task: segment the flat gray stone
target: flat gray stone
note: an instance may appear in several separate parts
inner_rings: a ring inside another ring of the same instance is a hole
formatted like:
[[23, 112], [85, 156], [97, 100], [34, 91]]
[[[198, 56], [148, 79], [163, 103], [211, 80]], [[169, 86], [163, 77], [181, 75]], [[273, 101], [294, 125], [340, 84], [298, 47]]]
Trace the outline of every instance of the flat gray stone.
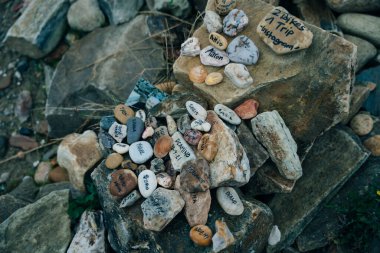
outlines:
[[107, 17], [111, 25], [116, 25], [127, 22], [133, 19], [137, 14], [139, 10], [143, 5], [144, 4], [144, 0], [127, 0], [129, 1], [121, 0], [98, 0], [101, 8]]
[[344, 35], [344, 38], [357, 46], [357, 66], [356, 71], [358, 71], [363, 67], [372, 59], [377, 55], [377, 50], [375, 46], [371, 43], [365, 40], [355, 36], [349, 35]]
[[327, 0], [326, 2], [331, 9], [337, 12], [344, 12], [342, 13], [349, 12], [365, 12], [379, 10], [380, 8], [380, 2], [377, 0], [338, 0], [340, 1], [334, 0]]
[[17, 210], [29, 204], [28, 202], [21, 200], [17, 198], [10, 194], [5, 194], [0, 196], [0, 224], [3, 222]]

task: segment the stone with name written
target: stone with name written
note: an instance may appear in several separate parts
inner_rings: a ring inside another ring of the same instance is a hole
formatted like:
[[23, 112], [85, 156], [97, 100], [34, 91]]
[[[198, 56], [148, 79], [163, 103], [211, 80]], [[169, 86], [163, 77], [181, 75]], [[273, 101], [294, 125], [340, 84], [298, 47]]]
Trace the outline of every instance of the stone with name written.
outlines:
[[181, 55], [186, 56], [196, 56], [200, 54], [200, 46], [199, 39], [195, 37], [189, 37], [185, 42], [181, 44]]
[[167, 115], [166, 118], [167, 126], [169, 135], [171, 136], [172, 135], [177, 131], [177, 125], [174, 119], [171, 115]]
[[183, 165], [187, 162], [196, 159], [196, 157], [192, 149], [187, 143], [179, 132], [175, 132], [172, 137], [173, 141], [172, 149], [169, 153], [170, 158], [172, 162], [173, 168], [177, 171], [181, 171]]
[[156, 231], [160, 231], [166, 227], [173, 219], [184, 207], [185, 203], [181, 196], [179, 192], [175, 190], [170, 190], [160, 187], [155, 190], [152, 195], [141, 204], [143, 214], [143, 218], [144, 228], [150, 230]]
[[234, 85], [239, 88], [246, 88], [250, 86], [253, 82], [253, 79], [245, 65], [238, 63], [231, 63], [227, 65], [226, 64], [224, 71], [225, 75], [229, 78]]
[[200, 53], [200, 59], [202, 64], [208, 66], [213, 66], [218, 67], [226, 65], [229, 63], [229, 59], [226, 52], [220, 50], [215, 48], [212, 46], [208, 46], [204, 48], [203, 48]]
[[225, 212], [230, 215], [240, 215], [244, 212], [244, 208], [243, 204], [234, 188], [230, 187], [219, 187], [217, 190], [216, 195], [218, 202]]
[[188, 114], [183, 114], [177, 121], [177, 127], [179, 132], [183, 134], [187, 130], [191, 129], [191, 122], [190, 118]]
[[190, 237], [193, 242], [197, 245], [202, 246], [207, 246], [211, 245], [212, 241], [212, 232], [210, 228], [208, 226], [204, 225], [196, 225], [198, 226], [194, 226], [190, 231]]
[[213, 248], [213, 252], [217, 253], [218, 252], [228, 247], [234, 243], [235, 239], [233, 235], [225, 222], [220, 220], [216, 220], [215, 222], [215, 226], [216, 232], [212, 238]]
[[145, 124], [146, 118], [146, 112], [144, 110], [140, 109], [141, 110], [136, 111], [135, 116], [136, 117], [140, 118]]
[[184, 213], [187, 221], [190, 227], [201, 224], [206, 224], [208, 219], [208, 215], [210, 210], [212, 197], [211, 197], [210, 190], [203, 192], [199, 192], [191, 193], [184, 191], [180, 191], [180, 193], [185, 202]]
[[251, 39], [244, 35], [240, 35], [233, 39], [229, 44], [226, 51], [231, 62], [241, 63], [245, 65], [252, 65], [256, 64], [259, 58], [259, 52], [257, 47], [253, 41]]
[[135, 174], [130, 170], [126, 169], [122, 169], [116, 171], [111, 174], [111, 181], [109, 187], [110, 193], [114, 196], [119, 197], [123, 197], [127, 195], [129, 193], [136, 188], [137, 184], [137, 178]]
[[215, 7], [217, 12], [221, 15], [225, 15], [231, 11], [236, 6], [237, 0], [216, 0], [215, 3]]
[[218, 147], [217, 136], [218, 135], [204, 134], [198, 144], [197, 149], [200, 154], [208, 161], [211, 162], [214, 158], [216, 155], [218, 151]]
[[158, 158], [154, 158], [151, 162], [150, 169], [152, 171], [156, 174], [160, 172], [164, 172], [166, 168], [165, 169], [164, 161], [162, 159]]
[[218, 115], [220, 118], [226, 121], [231, 124], [235, 125], [239, 125], [241, 123], [241, 119], [239, 117], [233, 110], [222, 104], [217, 104], [216, 106], [215, 104], [214, 110]]
[[[220, 50], [225, 50], [227, 47], [228, 43], [226, 39], [222, 35], [215, 32], [211, 32], [209, 36], [209, 41], [211, 45]], [[228, 50], [227, 53], [228, 55]], [[230, 59], [231, 61], [231, 58]]]
[[[195, 102], [191, 101], [187, 101], [186, 104], [186, 108], [188, 112], [194, 119], [198, 119], [205, 120], [207, 116], [207, 112], [206, 112], [205, 108], [204, 108], [199, 104]], [[190, 123], [189, 121], [189, 125], [190, 127]], [[191, 128], [192, 127], [188, 128], [191, 129]]]
[[187, 143], [194, 146], [198, 144], [202, 136], [202, 133], [200, 131], [191, 129], [190, 130], [186, 130], [183, 136]]
[[109, 129], [108, 132], [116, 141], [120, 143], [127, 135], [127, 126], [120, 124], [116, 122], [114, 122]]
[[123, 156], [117, 153], [111, 153], [111, 154], [107, 156], [105, 163], [106, 167], [109, 169], [115, 169], [121, 164], [123, 160]]
[[186, 162], [183, 166], [180, 174], [181, 184], [181, 190], [188, 192], [204, 192], [210, 188], [210, 168], [207, 161], [202, 158], [195, 160]]
[[198, 119], [191, 122], [191, 127], [192, 129], [201, 131], [205, 132], [209, 132], [211, 128], [211, 124], [204, 120]]
[[124, 198], [123, 199], [120, 204], [120, 208], [129, 207], [131, 206], [138, 200], [142, 197], [140, 193], [137, 189], [135, 189]]
[[281, 7], [276, 7], [268, 13], [261, 21], [258, 25], [256, 30], [260, 37], [272, 50], [278, 54], [284, 54], [299, 50], [308, 48], [311, 44], [313, 39], [313, 33], [305, 26], [301, 20], [288, 13], [288, 11]]
[[242, 119], [250, 119], [256, 116], [258, 111], [259, 103], [257, 100], [252, 99], [248, 99], [234, 109], [235, 113]]
[[112, 147], [112, 149], [116, 152], [120, 154], [124, 154], [128, 152], [129, 150], [129, 145], [124, 143], [115, 143]]
[[153, 155], [153, 150], [149, 142], [143, 141], [138, 141], [140, 142], [136, 142], [131, 145], [130, 144], [129, 154], [132, 161], [137, 164], [142, 164], [149, 160]]
[[118, 104], [114, 109], [114, 115], [115, 117], [120, 123], [125, 124], [127, 123], [127, 120], [135, 115], [134, 111], [129, 107], [123, 104]]
[[217, 13], [213, 11], [207, 10], [206, 12], [205, 10], [205, 15], [203, 21], [206, 28], [209, 33], [216, 32], [221, 32], [223, 27], [221, 18]]
[[166, 156], [170, 151], [172, 147], [173, 141], [171, 137], [167, 135], [163, 135], [165, 136], [161, 136], [156, 142], [154, 146], [154, 155], [159, 158], [162, 158]]
[[127, 120], [127, 143], [130, 144], [131, 144], [139, 140], [140, 140], [142, 134], [144, 130], [144, 123], [140, 118], [136, 117], [132, 117]]
[[165, 188], [171, 188], [174, 182], [173, 183], [173, 179], [168, 173], [164, 172], [163, 172], [156, 174], [157, 181], [158, 185], [159, 185]]
[[142, 170], [138, 176], [138, 187], [141, 194], [144, 198], [148, 198], [154, 191], [157, 187], [157, 181], [156, 176], [153, 171], [149, 170]]
[[233, 37], [237, 35], [240, 32], [248, 25], [248, 21], [249, 21], [248, 17], [244, 12], [243, 10], [236, 9], [232, 9], [228, 14], [223, 20], [223, 32], [227, 35]]

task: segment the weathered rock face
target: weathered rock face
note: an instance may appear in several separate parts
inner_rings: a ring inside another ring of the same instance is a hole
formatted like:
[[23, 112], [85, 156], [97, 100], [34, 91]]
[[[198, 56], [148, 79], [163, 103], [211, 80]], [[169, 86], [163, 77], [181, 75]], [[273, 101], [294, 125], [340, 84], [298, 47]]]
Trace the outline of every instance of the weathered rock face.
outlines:
[[56, 191], [44, 197], [36, 202], [18, 210], [0, 225], [0, 252], [24, 252], [28, 253], [37, 252], [58, 252], [65, 253], [71, 239], [70, 219], [67, 213], [69, 202], [69, 190]]
[[[148, 29], [146, 25], [146, 16], [140, 15], [131, 22], [120, 26], [111, 26], [92, 32], [73, 45], [63, 58], [58, 65], [54, 74], [46, 105], [46, 115], [50, 128], [50, 135], [57, 137], [73, 132], [90, 116], [95, 116], [92, 103], [107, 105], [114, 105], [114, 99], [123, 101], [133, 89], [136, 82], [141, 76], [149, 80], [155, 80], [158, 73], [164, 65], [163, 50], [153, 40], [148, 38]], [[81, 107], [80, 111], [73, 110], [77, 107]], [[106, 111], [99, 110], [104, 116]]]
[[332, 196], [365, 161], [369, 154], [363, 147], [357, 137], [349, 133], [347, 128], [333, 128], [320, 137], [313, 146], [303, 163], [304, 175], [297, 181], [296, 186], [291, 193], [285, 194], [278, 194], [270, 201], [269, 205], [274, 213], [275, 223], [279, 228], [282, 234], [281, 241], [274, 246], [267, 247], [268, 252], [276, 252], [290, 245], [302, 231], [319, 210], [322, 204], [329, 200]]
[[70, 5], [69, 0], [34, 0], [36, 1], [31, 1], [21, 16], [9, 30], [5, 39], [5, 44], [9, 46], [11, 49], [15, 50], [24, 55], [26, 55], [32, 58], [41, 58], [53, 50], [60, 40], [64, 32], [67, 25], [66, 22], [66, 15]]
[[[259, 50], [260, 58], [256, 65], [247, 67], [250, 73], [254, 78], [254, 82], [246, 88], [236, 88], [227, 77], [218, 86], [209, 86], [201, 84], [192, 84], [188, 78], [188, 71], [201, 62], [197, 57], [179, 57], [174, 65], [174, 73], [179, 83], [191, 86], [204, 92], [215, 101], [234, 108], [246, 99], [251, 98], [260, 101], [260, 111], [276, 110], [282, 115], [286, 124], [289, 128], [299, 147], [299, 153], [302, 157], [315, 138], [325, 130], [339, 122], [348, 112], [350, 86], [353, 80], [353, 70], [356, 54], [356, 47], [342, 38], [332, 35], [327, 32], [306, 23], [304, 24], [313, 34], [313, 41], [309, 48], [285, 55], [278, 55], [274, 52], [261, 40], [256, 32], [256, 28], [261, 19], [274, 7], [258, 0], [254, 1], [243, 0], [238, 2], [236, 8], [243, 9], [249, 18], [249, 25], [238, 35], [245, 35], [253, 41]], [[207, 28], [203, 25], [194, 34], [200, 41], [201, 48], [209, 45]], [[215, 72], [223, 73], [223, 69], [206, 66], [208, 73]], [[215, 0], [209, 0], [206, 10], [215, 10]], [[229, 43], [232, 38], [228, 38]]]
[[108, 18], [109, 21], [112, 25], [116, 25], [129, 21], [136, 16], [139, 10], [145, 2], [142, 0], [131, 0], [127, 1], [119, 0], [99, 0], [99, 4], [102, 9]]
[[27, 205], [29, 203], [28, 202], [21, 200], [15, 197], [10, 194], [5, 194], [0, 196], [0, 224], [6, 220], [9, 216], [17, 210]]

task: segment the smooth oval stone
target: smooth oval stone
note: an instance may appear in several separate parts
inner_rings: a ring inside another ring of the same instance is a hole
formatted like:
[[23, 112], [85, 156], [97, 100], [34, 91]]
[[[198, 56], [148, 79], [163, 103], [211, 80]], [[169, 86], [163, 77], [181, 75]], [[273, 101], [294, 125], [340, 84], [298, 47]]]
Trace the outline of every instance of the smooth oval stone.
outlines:
[[212, 239], [212, 232], [211, 230], [208, 226], [204, 225], [195, 225], [190, 231], [190, 237], [193, 242], [199, 246], [203, 246], [206, 247], [210, 245], [211, 245]]
[[213, 66], [218, 67], [226, 65], [229, 63], [229, 59], [227, 55], [225, 52], [215, 48], [212, 46], [208, 46], [201, 50], [200, 55], [200, 59], [202, 64], [208, 66]]
[[120, 124], [116, 122], [114, 122], [109, 129], [108, 132], [116, 141], [120, 143], [127, 135], [127, 126]]
[[139, 140], [140, 140], [142, 134], [144, 130], [144, 123], [140, 118], [136, 117], [132, 117], [128, 119], [127, 124], [127, 143], [130, 144], [131, 144]]
[[120, 123], [125, 124], [127, 123], [127, 120], [135, 115], [134, 111], [129, 107], [123, 104], [118, 104], [114, 109], [114, 115], [115, 117]]
[[254, 118], [257, 114], [258, 109], [259, 105], [259, 102], [253, 99], [249, 99], [245, 101], [244, 102], [234, 109], [235, 113], [242, 119], [250, 119]]
[[215, 157], [217, 153], [218, 149], [217, 135], [205, 134], [204, 134], [198, 144], [197, 149], [200, 153], [207, 161], [211, 162]]
[[197, 145], [199, 142], [202, 136], [202, 133], [200, 131], [191, 129], [190, 130], [186, 130], [183, 137], [184, 137], [185, 141], [191, 145]]
[[216, 195], [218, 202], [225, 212], [230, 215], [241, 215], [244, 211], [244, 207], [242, 202], [239, 197], [234, 188], [230, 187], [219, 187], [217, 190]]
[[205, 80], [208, 74], [207, 70], [206, 69], [203, 65], [199, 65], [190, 69], [189, 74], [189, 78], [192, 82], [197, 83], [203, 83]]
[[374, 135], [363, 142], [363, 145], [370, 151], [372, 155], [376, 156], [380, 156], [380, 135]]
[[112, 147], [112, 149], [116, 152], [120, 154], [124, 154], [128, 152], [129, 150], [129, 145], [124, 143], [115, 143]]
[[112, 153], [106, 157], [105, 166], [109, 169], [115, 169], [121, 164], [123, 160], [123, 156], [117, 153]]
[[281, 232], [278, 227], [277, 225], [274, 225], [271, 230], [270, 234], [268, 238], [268, 244], [272, 246], [276, 245], [281, 239]]
[[203, 131], [204, 132], [209, 132], [211, 128], [211, 124], [204, 120], [196, 119], [198, 120], [194, 120], [191, 124], [191, 128], [195, 130]]
[[231, 10], [235, 8], [237, 1], [238, 0], [216, 0], [215, 3], [215, 7], [217, 12], [221, 15], [225, 15], [231, 11]]
[[170, 151], [173, 144], [173, 141], [171, 137], [167, 135], [163, 135], [165, 136], [161, 136], [156, 142], [154, 146], [154, 155], [159, 158], [162, 158], [166, 156], [169, 152]]
[[144, 170], [139, 174], [138, 179], [138, 184], [139, 190], [141, 194], [144, 198], [148, 198], [153, 192], [157, 187], [157, 182], [156, 175], [150, 170]]
[[154, 132], [154, 129], [150, 126], [148, 127], [144, 130], [144, 131], [142, 135], [142, 137], [144, 140], [152, 136], [153, 136]]
[[180, 185], [181, 189], [187, 192], [202, 192], [207, 191], [210, 187], [210, 168], [208, 163], [205, 159], [201, 158], [200, 159], [189, 161], [184, 164], [181, 171], [180, 176], [181, 182], [180, 180]]
[[259, 53], [258, 49], [252, 40], [248, 38], [248, 37], [244, 35], [240, 35], [233, 39], [228, 46], [226, 51], [230, 60], [230, 61], [247, 65], [251, 65], [256, 64], [259, 58]]
[[111, 174], [111, 181], [109, 187], [110, 193], [115, 196], [119, 197], [123, 197], [127, 195], [129, 193], [136, 188], [137, 184], [137, 178], [135, 174], [130, 170], [126, 169], [122, 169], [116, 171]]
[[136, 117], [140, 118], [145, 124], [146, 118], [146, 114], [144, 110], [140, 109], [141, 110], [136, 111], [135, 116]]
[[200, 51], [200, 46], [199, 39], [195, 37], [191, 37], [181, 44], [181, 49], [180, 51], [182, 56], [195, 56], [199, 55]]
[[191, 129], [191, 122], [190, 118], [188, 114], [183, 114], [177, 121], [177, 125], [178, 131], [183, 134], [184, 134], [185, 131]]
[[158, 185], [162, 186], [163, 187], [168, 189], [169, 187], [170, 189], [173, 184], [173, 179], [169, 174], [165, 172], [161, 172], [156, 175]]
[[166, 117], [168, 131], [170, 136], [174, 134], [177, 130], [177, 126], [175, 121], [172, 116], [168, 115]]
[[142, 164], [149, 160], [153, 155], [153, 150], [151, 146], [148, 142], [144, 141], [138, 141], [140, 142], [136, 142], [131, 145], [130, 144], [129, 154], [132, 161], [137, 164]]
[[169, 136], [169, 134], [168, 130], [166, 126], [161, 126], [157, 128], [156, 127], [155, 132], [153, 136], [154, 140], [157, 141], [160, 137], [165, 136]]
[[40, 162], [38, 165], [38, 166], [34, 175], [34, 181], [38, 184], [45, 184], [49, 182], [49, 174], [52, 170], [52, 166], [51, 166], [50, 162]]
[[228, 14], [223, 20], [223, 32], [227, 35], [233, 37], [237, 35], [240, 32], [248, 25], [248, 21], [249, 21], [248, 17], [244, 12], [244, 11], [236, 9], [232, 9]]
[[359, 113], [352, 118], [350, 124], [351, 129], [358, 135], [361, 136], [365, 135], [371, 132], [373, 128], [374, 123], [372, 117], [369, 115], [361, 113]]
[[134, 190], [125, 197], [121, 202], [119, 207], [121, 208], [128, 207], [132, 206], [138, 200], [142, 197], [138, 190], [136, 190], [138, 189]]
[[121, 166], [124, 169], [129, 169], [135, 171], [137, 169], [138, 165], [134, 163], [130, 160], [129, 159], [127, 160], [122, 161]]
[[[227, 47], [228, 43], [226, 39], [222, 35], [215, 32], [213, 32], [209, 34], [209, 41], [211, 45], [220, 50], [225, 50]], [[227, 52], [228, 54], [228, 51]], [[231, 61], [231, 58], [230, 59]]]
[[187, 101], [186, 104], [186, 108], [188, 112], [194, 119], [198, 119], [205, 120], [207, 116], [207, 111], [199, 104], [195, 102], [191, 101]]
[[184, 163], [191, 160], [195, 160], [196, 158], [194, 152], [184, 139], [182, 135], [178, 132], [175, 132], [172, 137], [173, 141], [173, 145], [171, 150], [169, 154], [173, 167], [175, 170], [180, 172]]
[[160, 172], [164, 172], [166, 168], [165, 169], [164, 161], [162, 159], [158, 158], [154, 158], [151, 162], [150, 169], [152, 171], [156, 174]]
[[205, 26], [209, 33], [216, 32], [221, 32], [223, 27], [221, 18], [216, 12], [207, 10], [206, 9], [205, 14], [203, 21]]
[[221, 73], [217, 72], [213, 72], [209, 74], [208, 74], [205, 80], [206, 85], [211, 85], [209, 86], [215, 85], [221, 83], [223, 79], [223, 75]]
[[241, 122], [241, 120], [237, 114], [232, 110], [226, 106], [222, 104], [217, 104], [216, 106], [215, 104], [214, 110], [218, 115], [220, 118], [234, 125], [239, 125]]
[[100, 121], [99, 124], [102, 129], [107, 130], [111, 127], [111, 126], [116, 120], [114, 116], [103, 116]]
[[226, 66], [225, 67], [224, 71], [225, 75], [229, 78], [234, 85], [239, 88], [246, 88], [253, 83], [253, 79], [245, 65], [238, 63], [231, 63]]

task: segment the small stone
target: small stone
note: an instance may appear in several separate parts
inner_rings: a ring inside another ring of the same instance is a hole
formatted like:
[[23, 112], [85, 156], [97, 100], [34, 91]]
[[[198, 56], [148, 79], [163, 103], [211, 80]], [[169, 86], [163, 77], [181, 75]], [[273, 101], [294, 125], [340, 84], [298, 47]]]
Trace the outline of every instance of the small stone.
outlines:
[[202, 64], [208, 66], [213, 66], [218, 67], [226, 65], [229, 63], [229, 59], [226, 52], [218, 50], [212, 46], [208, 46], [204, 48], [203, 48], [200, 53], [200, 59]]
[[111, 181], [109, 187], [110, 193], [115, 196], [118, 197], [124, 197], [126, 196], [133, 190], [137, 187], [137, 178], [133, 171], [126, 169], [122, 169], [116, 171], [111, 174]]
[[59, 166], [58, 166], [49, 172], [49, 181], [54, 182], [60, 182], [69, 181], [69, 176], [67, 170]]
[[158, 158], [154, 158], [151, 162], [150, 170], [154, 172], [156, 174], [160, 172], [164, 172], [166, 168], [165, 169], [164, 161], [162, 159]]
[[217, 135], [204, 134], [198, 144], [198, 145], [197, 149], [206, 160], [210, 162], [211, 161], [214, 159], [218, 151], [218, 148]]
[[12, 76], [14, 76], [10, 73], [3, 73], [5, 74], [0, 74], [0, 90], [7, 88], [11, 83], [12, 81]]
[[206, 85], [209, 85], [210, 86], [218, 84], [222, 82], [223, 80], [223, 75], [221, 73], [217, 72], [213, 72], [209, 74], [208, 74], [205, 80]]
[[115, 121], [115, 120], [114, 116], [106, 116], [102, 117], [99, 124], [101, 128], [105, 130], [109, 130], [109, 129]]
[[38, 184], [45, 184], [49, 182], [49, 173], [51, 172], [52, 168], [50, 163], [48, 162], [40, 162], [35, 173], [34, 177], [34, 181]]
[[127, 133], [128, 131], [127, 138], [127, 143], [130, 144], [139, 141], [144, 130], [144, 123], [140, 118], [136, 117], [132, 117], [127, 120]]
[[218, 202], [225, 212], [230, 215], [240, 215], [244, 212], [244, 208], [243, 204], [234, 188], [230, 187], [219, 187], [217, 190], [216, 194]]
[[212, 241], [212, 232], [210, 228], [208, 226], [204, 225], [195, 225], [190, 231], [190, 237], [193, 242], [197, 245], [206, 247], [211, 245]]
[[138, 179], [138, 184], [139, 190], [141, 194], [144, 198], [148, 198], [154, 192], [157, 187], [157, 182], [156, 175], [150, 170], [144, 170], [139, 174]]
[[161, 100], [153, 96], [151, 96], [146, 100], [145, 107], [145, 108], [149, 110], [153, 108], [154, 106], [158, 105], [161, 101]]
[[370, 151], [372, 155], [376, 156], [380, 156], [380, 135], [375, 135], [371, 137], [363, 142], [363, 145]]
[[137, 189], [135, 190], [134, 190], [125, 197], [121, 202], [119, 207], [122, 208], [129, 207], [131, 206], [138, 200], [142, 197], [139, 191]]
[[281, 239], [281, 233], [277, 225], [274, 225], [271, 230], [268, 240], [268, 244], [272, 246], [276, 245]]
[[130, 160], [124, 160], [123, 162], [122, 160], [121, 167], [124, 169], [129, 169], [135, 171], [137, 169], [138, 165], [134, 163]]
[[[200, 192], [190, 193], [185, 191], [179, 190], [181, 195], [185, 202], [185, 211], [184, 213], [190, 227], [201, 224], [203, 225], [207, 223], [208, 215], [210, 210], [211, 204], [211, 198], [210, 189], [204, 192]], [[180, 179], [180, 176], [176, 177]]]
[[170, 190], [160, 187], [155, 190], [152, 195], [141, 204], [143, 215], [144, 228], [150, 230], [156, 231], [160, 231], [166, 227], [183, 208], [185, 204], [184, 200], [181, 197], [179, 192], [175, 190]]
[[181, 55], [186, 56], [196, 56], [200, 54], [200, 46], [199, 39], [195, 37], [189, 37], [185, 42], [181, 44]]
[[153, 136], [154, 132], [154, 131], [153, 127], [150, 126], [146, 128], [142, 134], [142, 139], [144, 139], [144, 140], [152, 136]]
[[169, 152], [170, 158], [172, 162], [173, 167], [175, 170], [180, 172], [182, 168], [183, 164], [184, 164], [189, 161], [197, 159], [193, 151], [183, 138], [181, 134], [179, 132], [175, 132], [172, 137], [173, 141], [173, 143], [171, 151]]
[[199, 65], [190, 69], [189, 74], [189, 78], [192, 82], [197, 83], [203, 83], [205, 80], [208, 74], [207, 71], [203, 65]]
[[181, 116], [180, 117], [177, 121], [177, 127], [179, 132], [183, 134], [186, 132], [184, 131], [191, 129], [191, 122], [190, 118], [188, 114], [185, 114]]
[[132, 161], [137, 164], [142, 164], [149, 160], [153, 155], [153, 150], [151, 146], [148, 142], [144, 141], [138, 141], [140, 142], [136, 142], [131, 145], [129, 150], [129, 154]]
[[228, 14], [223, 20], [223, 32], [227, 35], [231, 37], [235, 36], [245, 28], [248, 24], [248, 17], [244, 12], [244, 11], [236, 9], [232, 9]]
[[145, 124], [146, 118], [146, 114], [144, 110], [141, 109], [137, 111], [136, 110], [135, 117], [140, 118]]
[[202, 192], [207, 191], [210, 187], [210, 169], [208, 163], [205, 159], [201, 158], [196, 160], [186, 162], [183, 166], [180, 174], [181, 184], [181, 188], [182, 190], [190, 193], [195, 192]]
[[35, 130], [36, 132], [43, 135], [47, 135], [48, 133], [48, 128], [49, 128], [47, 120], [40, 120], [42, 121], [37, 121], [36, 123]]
[[216, 220], [215, 222], [215, 226], [216, 232], [212, 238], [213, 248], [213, 252], [217, 253], [218, 252], [228, 247], [234, 243], [235, 239], [233, 235], [225, 222], [220, 220]]
[[168, 115], [166, 117], [168, 132], [170, 136], [174, 134], [177, 130], [177, 126], [175, 121], [172, 116]]
[[127, 153], [129, 150], [129, 145], [124, 143], [115, 143], [112, 147], [113, 150], [118, 153], [122, 155], [123, 154]]
[[[280, 54], [284, 54], [299, 50], [308, 48], [311, 44], [313, 39], [313, 33], [305, 26], [301, 20], [288, 13], [288, 11], [282, 7], [275, 7], [262, 19], [258, 25], [256, 30], [260, 37], [275, 53]], [[287, 18], [287, 22], [283, 22], [283, 17]]]
[[245, 65], [252, 65], [256, 64], [259, 58], [259, 52], [257, 47], [253, 41], [246, 36], [244, 35], [240, 35], [233, 39], [228, 46], [227, 50], [226, 51], [231, 62], [241, 63]]
[[186, 104], [186, 108], [188, 112], [194, 119], [198, 119], [205, 120], [207, 116], [207, 111], [199, 104], [195, 102], [191, 101], [187, 101]]
[[127, 123], [127, 120], [135, 115], [134, 111], [129, 107], [123, 104], [119, 104], [119, 105], [115, 107], [114, 111], [114, 115], [115, 117], [120, 123], [125, 124]]
[[226, 121], [231, 124], [235, 125], [239, 125], [241, 122], [241, 120], [237, 114], [232, 110], [226, 106], [222, 104], [217, 104], [216, 106], [215, 104], [214, 110], [218, 115], [220, 118]]
[[109, 129], [108, 132], [116, 141], [116, 142], [120, 143], [127, 135], [127, 126], [120, 124], [116, 122], [114, 122]]
[[216, 12], [207, 10], [206, 9], [205, 14], [203, 21], [206, 28], [209, 33], [216, 32], [221, 32], [223, 27], [221, 18]]
[[231, 10], [235, 8], [237, 1], [238, 0], [216, 0], [215, 3], [215, 7], [217, 12], [221, 15], [225, 15], [231, 11]]
[[145, 125], [147, 127], [152, 127], [154, 129], [158, 127], [158, 123], [156, 118], [152, 116], [150, 116], [146, 118]]
[[165, 188], [171, 188], [173, 184], [174, 183], [172, 178], [169, 174], [165, 172], [161, 172], [156, 175], [158, 185], [159, 185]]
[[67, 20], [70, 27], [76, 30], [87, 32], [90, 32], [97, 28], [101, 26], [105, 23], [105, 18], [103, 13], [100, 9], [97, 0], [78, 0], [71, 5], [67, 14]]
[[351, 129], [358, 135], [361, 136], [368, 134], [372, 131], [374, 123], [372, 117], [369, 115], [361, 113], [359, 113], [353, 117], [350, 123], [350, 125]]
[[144, 165], [139, 165], [135, 171], [136, 175], [140, 175], [141, 173], [142, 172], [146, 170], [148, 170], [146, 166]]
[[22, 127], [19, 129], [19, 133], [22, 135], [28, 136], [32, 136], [34, 133], [33, 129], [31, 129], [26, 127]]
[[259, 105], [259, 102], [253, 99], [249, 99], [245, 101], [244, 102], [234, 109], [235, 113], [243, 120], [250, 119], [254, 118], [257, 114], [258, 109]]
[[224, 71], [225, 75], [229, 78], [234, 85], [239, 88], [246, 88], [253, 83], [253, 79], [245, 65], [238, 63], [231, 63], [226, 66], [225, 65]]
[[191, 145], [197, 145], [199, 142], [202, 136], [202, 133], [200, 131], [191, 129], [190, 130], [186, 130], [183, 136], [187, 143], [189, 143]]
[[168, 130], [166, 126], [161, 126], [157, 128], [156, 127], [155, 132], [153, 136], [153, 138], [156, 142], [160, 137], [165, 136], [169, 136], [169, 134]]
[[123, 160], [123, 156], [117, 153], [112, 153], [106, 157], [105, 166], [109, 169], [115, 169], [120, 166]]
[[167, 135], [163, 135], [165, 136], [161, 136], [156, 142], [154, 146], [154, 155], [159, 158], [162, 158], [166, 156], [170, 151], [173, 144], [173, 141], [171, 137]]
[[[227, 47], [228, 43], [227, 41], [222, 35], [215, 32], [211, 32], [209, 36], [209, 41], [212, 46], [220, 50], [225, 50]], [[228, 51], [227, 52], [228, 54]]]
[[6, 154], [8, 150], [8, 141], [7, 137], [3, 136], [0, 135], [0, 158], [4, 157]]
[[20, 148], [23, 150], [28, 150], [39, 147], [38, 146], [38, 144], [35, 139], [22, 135], [21, 135], [15, 134], [17, 135], [12, 135], [9, 140], [10, 147], [11, 146]]
[[204, 120], [198, 119], [196, 120], [195, 120], [191, 123], [191, 127], [192, 129], [201, 131], [205, 132], [209, 132], [211, 128], [211, 124]]
[[30, 91], [26, 90], [22, 90], [18, 96], [15, 107], [15, 116], [19, 119], [21, 123], [25, 122], [29, 117], [30, 116], [30, 112], [32, 108], [32, 97]]
[[102, 129], [100, 129], [99, 134], [98, 136], [100, 145], [104, 148], [111, 149], [116, 142], [113, 137], [106, 132]]

